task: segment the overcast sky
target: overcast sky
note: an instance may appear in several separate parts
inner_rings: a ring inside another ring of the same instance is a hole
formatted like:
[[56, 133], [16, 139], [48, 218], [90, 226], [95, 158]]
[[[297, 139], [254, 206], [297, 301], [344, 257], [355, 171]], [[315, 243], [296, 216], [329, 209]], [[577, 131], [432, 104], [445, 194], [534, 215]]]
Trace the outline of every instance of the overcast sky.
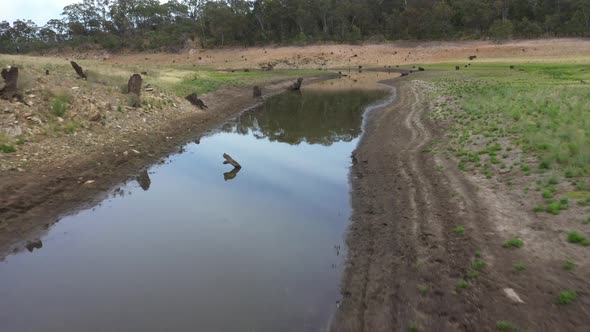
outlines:
[[[80, 0], [0, 0], [0, 21], [7, 21], [11, 23], [18, 19], [30, 19], [40, 26], [45, 25], [50, 19], [57, 18], [61, 18], [61, 14], [64, 6], [74, 3], [78, 3], [83, 2]], [[165, 2], [167, 1], [161, 0], [159, 2]]]

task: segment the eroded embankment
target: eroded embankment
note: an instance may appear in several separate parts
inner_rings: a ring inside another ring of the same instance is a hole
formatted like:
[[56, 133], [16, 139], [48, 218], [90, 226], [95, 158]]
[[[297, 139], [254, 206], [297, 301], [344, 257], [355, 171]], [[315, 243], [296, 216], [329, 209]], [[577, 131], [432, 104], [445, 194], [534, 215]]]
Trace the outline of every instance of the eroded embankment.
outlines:
[[[498, 322], [507, 321], [516, 326], [537, 331], [584, 331], [588, 324], [588, 317], [583, 305], [565, 308], [555, 305], [556, 292], [561, 288], [589, 289], [581, 279], [575, 282], [544, 275], [544, 261], [538, 259], [542, 252], [530, 253], [501, 248], [507, 236], [501, 226], [507, 216], [514, 216], [513, 224], [525, 215], [520, 205], [507, 199], [506, 193], [493, 190], [473, 181], [460, 171], [452, 158], [428, 152], [429, 144], [444, 139], [444, 128], [424, 116], [430, 108], [427, 92], [431, 89], [430, 83], [415, 80], [425, 76], [416, 75], [389, 82], [397, 89], [397, 98], [391, 106], [368, 115], [364, 136], [353, 156], [354, 163], [351, 172], [353, 214], [347, 240], [349, 255], [342, 286], [343, 300], [332, 326], [332, 331], [406, 331], [414, 328], [426, 331], [494, 331]], [[519, 261], [527, 266], [527, 274], [515, 275], [513, 267]], [[507, 289], [515, 290], [526, 303], [519, 303], [505, 294]]]

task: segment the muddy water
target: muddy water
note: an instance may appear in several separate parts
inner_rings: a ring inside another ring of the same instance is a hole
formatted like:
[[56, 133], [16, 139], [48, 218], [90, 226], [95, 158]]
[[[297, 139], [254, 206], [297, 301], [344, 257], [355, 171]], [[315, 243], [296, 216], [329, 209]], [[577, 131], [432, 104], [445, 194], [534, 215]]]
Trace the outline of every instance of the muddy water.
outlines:
[[[261, 107], [247, 112], [194, 143], [184, 146], [181, 152], [138, 174], [136, 179], [118, 187], [99, 205], [66, 217], [49, 229], [40, 243], [30, 247], [31, 251], [10, 256], [0, 264], [0, 331], [325, 331], [339, 299], [339, 281], [344, 259], [344, 235], [350, 214], [348, 174], [350, 156], [361, 134], [362, 113], [366, 106], [383, 97], [385, 92], [354, 89], [324, 89], [318, 86], [300, 93], [287, 93], [270, 98]], [[243, 165], [239, 170], [223, 164], [222, 153], [228, 153]]]

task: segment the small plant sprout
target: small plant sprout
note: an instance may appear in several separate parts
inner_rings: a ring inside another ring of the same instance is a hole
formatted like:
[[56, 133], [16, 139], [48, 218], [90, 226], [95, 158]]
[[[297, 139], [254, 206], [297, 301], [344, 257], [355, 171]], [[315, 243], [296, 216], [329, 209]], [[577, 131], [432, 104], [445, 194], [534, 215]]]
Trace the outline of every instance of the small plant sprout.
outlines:
[[457, 227], [452, 231], [456, 234], [464, 234], [465, 230], [466, 229], [462, 226], [459, 226]]
[[514, 270], [518, 271], [522, 271], [526, 269], [525, 265], [522, 263], [517, 263], [516, 265], [515, 263]]
[[575, 265], [572, 261], [568, 260], [566, 260], [563, 265], [563, 268], [566, 270], [572, 270], [575, 266]]
[[511, 322], [505, 321], [498, 321], [496, 324], [496, 330], [504, 332], [515, 331], [515, 329]]

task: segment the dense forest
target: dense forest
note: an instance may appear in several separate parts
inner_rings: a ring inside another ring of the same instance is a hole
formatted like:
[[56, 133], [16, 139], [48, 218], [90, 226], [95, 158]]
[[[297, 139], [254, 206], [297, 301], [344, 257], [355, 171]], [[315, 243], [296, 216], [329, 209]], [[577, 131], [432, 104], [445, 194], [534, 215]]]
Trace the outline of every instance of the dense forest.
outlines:
[[351, 43], [406, 39], [430, 40], [490, 38], [500, 40], [514, 38], [532, 38], [548, 36], [590, 36], [590, 0], [217, 0], [171, 0], [165, 3], [154, 0], [83, 0], [82, 2], [66, 6], [60, 18], [54, 18], [41, 27], [29, 20], [0, 21], [0, 53], [28, 52], [58, 47], [92, 47], [113, 50], [176, 50], [188, 47], [215, 47], [231, 45], [290, 44], [301, 45], [314, 42], [331, 41]]

